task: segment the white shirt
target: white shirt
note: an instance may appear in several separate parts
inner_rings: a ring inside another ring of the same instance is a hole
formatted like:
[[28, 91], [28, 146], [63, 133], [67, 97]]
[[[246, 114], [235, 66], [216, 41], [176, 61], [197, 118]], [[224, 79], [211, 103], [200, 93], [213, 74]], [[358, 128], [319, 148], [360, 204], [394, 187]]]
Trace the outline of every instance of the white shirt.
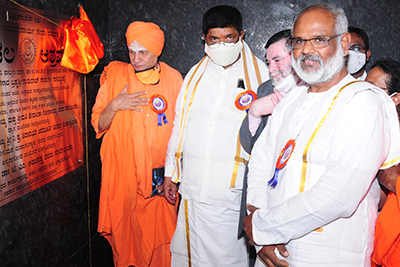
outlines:
[[[400, 136], [397, 114], [393, 103], [384, 92], [365, 82], [356, 83], [345, 88], [336, 99], [332, 109], [313, 139], [312, 135], [341, 87], [356, 79], [348, 74], [339, 84], [322, 93], [307, 93], [306, 89], [292, 91], [279, 103], [271, 117], [268, 124], [253, 148], [249, 167], [248, 190], [248, 203], [260, 208], [253, 215], [253, 239], [258, 245], [286, 244], [290, 255], [286, 260], [292, 266], [370, 266], [370, 256], [372, 252], [375, 225], [380, 189], [374, 176], [383, 163], [387, 161], [386, 168], [400, 161]], [[295, 139], [296, 144], [288, 163], [279, 173], [278, 185], [274, 189], [268, 188], [267, 183], [274, 174], [277, 158], [289, 139]], [[304, 172], [304, 193], [301, 189], [302, 170]], [[307, 161], [303, 163], [303, 155], [308, 145]], [[313, 231], [321, 227], [323, 231]]]
[[364, 81], [365, 80], [367, 76], [367, 72], [365, 70], [361, 76], [356, 79], [359, 80], [363, 80]]
[[[247, 111], [237, 109], [235, 105], [235, 98], [245, 90], [236, 87], [239, 79], [245, 80], [242, 56], [235, 64], [226, 69], [215, 64], [210, 60], [200, 81], [189, 113], [189, 117], [184, 134], [183, 149], [183, 170], [179, 189], [184, 199], [190, 199], [210, 204], [239, 210], [245, 165], [240, 163], [236, 179], [232, 188], [231, 183], [235, 160], [239, 129]], [[174, 121], [174, 126], [168, 147], [166, 163], [165, 176], [171, 176], [174, 169], [174, 162], [179, 140], [178, 132], [180, 124], [183, 101], [187, 84], [195, 69], [196, 65], [186, 75], [176, 106], [176, 113]], [[258, 85], [253, 65], [247, 64], [250, 77], [252, 90], [256, 92]], [[262, 61], [257, 59], [262, 81], [265, 81], [268, 76], [268, 70]], [[191, 83], [196, 83], [201, 72], [200, 68]], [[240, 156], [248, 160], [248, 154], [242, 149]], [[248, 52], [246, 57], [252, 57]]]

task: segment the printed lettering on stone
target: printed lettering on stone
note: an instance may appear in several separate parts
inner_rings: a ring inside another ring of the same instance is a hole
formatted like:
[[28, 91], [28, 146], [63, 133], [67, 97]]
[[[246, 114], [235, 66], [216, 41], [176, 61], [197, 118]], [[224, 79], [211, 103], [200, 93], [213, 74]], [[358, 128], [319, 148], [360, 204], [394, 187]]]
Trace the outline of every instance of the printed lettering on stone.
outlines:
[[[83, 165], [82, 110], [82, 101], [80, 83], [80, 74], [65, 68], [60, 65], [63, 53], [63, 41], [64, 33], [62, 28], [34, 14], [15, 6], [0, 3], [0, 12], [7, 15], [0, 17], [0, 206], [5, 204], [50, 182]], [[64, 16], [34, 9], [38, 13], [49, 18], [61, 25], [68, 21]]]

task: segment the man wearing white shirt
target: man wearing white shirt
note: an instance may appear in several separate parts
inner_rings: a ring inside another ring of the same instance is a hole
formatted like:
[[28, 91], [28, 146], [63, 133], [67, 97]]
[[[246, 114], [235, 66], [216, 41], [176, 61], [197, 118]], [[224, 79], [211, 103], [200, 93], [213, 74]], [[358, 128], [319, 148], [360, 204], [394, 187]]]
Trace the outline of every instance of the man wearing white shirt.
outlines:
[[248, 190], [248, 207], [251, 214], [244, 219], [245, 230], [250, 240], [259, 246], [257, 266], [369, 266], [380, 190], [375, 175], [380, 168], [388, 168], [400, 161], [399, 124], [393, 102], [383, 91], [366, 82], [356, 81], [347, 71], [344, 62], [350, 43], [350, 36], [347, 30], [347, 19], [343, 10], [329, 5], [320, 4], [308, 7], [296, 17], [292, 32], [292, 65], [296, 72], [310, 87], [299, 90], [294, 90], [284, 98], [274, 111], [265, 129], [254, 146], [249, 167]]
[[167, 152], [164, 188], [166, 198], [171, 203], [176, 202], [176, 192], [178, 182], [182, 200], [179, 210], [177, 228], [171, 243], [172, 266], [248, 266], [245, 238], [237, 240], [240, 203], [245, 165], [249, 156], [241, 147], [239, 140], [239, 130], [247, 109], [256, 95], [258, 86], [268, 78], [268, 72], [262, 61], [256, 58], [243, 40], [244, 34], [240, 12], [236, 8], [229, 6], [217, 6], [207, 11], [203, 18], [203, 34], [206, 56], [188, 72], [185, 78], [177, 103], [174, 125]]

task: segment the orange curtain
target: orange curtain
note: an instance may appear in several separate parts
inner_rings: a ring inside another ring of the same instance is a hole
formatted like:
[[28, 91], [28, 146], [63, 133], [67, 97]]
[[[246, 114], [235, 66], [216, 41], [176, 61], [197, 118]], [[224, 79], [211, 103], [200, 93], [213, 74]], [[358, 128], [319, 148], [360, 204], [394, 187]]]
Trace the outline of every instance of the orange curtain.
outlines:
[[104, 55], [104, 48], [92, 24], [82, 6], [79, 7], [80, 18], [72, 17], [71, 20], [65, 28], [65, 33], [63, 46], [64, 52], [60, 65], [78, 72], [86, 74], [93, 70], [100, 60]]

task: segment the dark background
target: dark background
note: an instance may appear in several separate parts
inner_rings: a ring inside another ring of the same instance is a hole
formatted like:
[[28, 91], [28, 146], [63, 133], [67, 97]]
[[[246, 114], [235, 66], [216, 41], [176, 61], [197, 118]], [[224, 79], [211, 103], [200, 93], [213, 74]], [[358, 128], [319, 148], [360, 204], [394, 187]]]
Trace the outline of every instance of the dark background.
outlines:
[[[236, 6], [242, 13], [246, 32], [245, 39], [258, 57], [264, 58], [264, 45], [268, 38], [276, 32], [291, 26], [293, 17], [299, 10], [317, 1], [232, 0], [228, 1], [202, 0], [131, 0], [82, 0], [16, 0], [22, 5], [71, 16], [78, 16], [78, 3], [81, 3], [92, 22], [105, 48], [105, 56], [100, 62], [96, 69], [82, 79], [87, 88], [86, 99], [82, 89], [83, 100], [87, 108], [86, 116], [87, 135], [87, 145], [84, 149], [88, 160], [87, 165], [1, 207], [0, 212], [0, 266], [113, 266], [111, 250], [107, 242], [97, 232], [98, 203], [101, 178], [101, 165], [99, 157], [100, 140], [96, 140], [90, 121], [90, 114], [99, 86], [98, 79], [104, 66], [113, 60], [127, 61], [128, 57], [125, 38], [125, 31], [130, 22], [137, 20], [151, 21], [157, 23], [165, 32], [166, 41], [161, 60], [166, 62], [184, 75], [204, 54], [204, 47], [200, 37], [202, 33], [201, 26], [202, 14], [214, 5], [225, 4]], [[400, 50], [399, 33], [400, 29], [400, 8], [397, 0], [339, 0], [332, 2], [344, 9], [349, 19], [349, 24], [364, 29], [370, 37], [370, 49], [372, 53], [369, 65], [380, 58], [385, 57], [400, 60]]]

